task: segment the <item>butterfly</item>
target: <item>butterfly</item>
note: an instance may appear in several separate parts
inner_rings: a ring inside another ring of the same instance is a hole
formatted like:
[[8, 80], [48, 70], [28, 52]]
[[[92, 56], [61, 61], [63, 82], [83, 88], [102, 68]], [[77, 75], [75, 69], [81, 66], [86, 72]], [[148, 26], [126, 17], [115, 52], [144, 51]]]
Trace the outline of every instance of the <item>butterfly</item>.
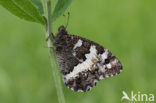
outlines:
[[98, 44], [90, 40], [74, 35], [72, 35], [68, 34], [66, 29], [64, 26], [60, 26], [56, 35], [57, 36], [53, 36], [54, 41], [53, 43], [57, 58], [61, 73], [62, 74], [65, 85], [72, 90], [76, 91], [77, 92], [85, 92], [89, 91], [92, 87], [96, 86], [96, 84], [99, 80], [117, 75], [118, 74], [122, 71], [122, 66], [120, 62], [109, 50]]

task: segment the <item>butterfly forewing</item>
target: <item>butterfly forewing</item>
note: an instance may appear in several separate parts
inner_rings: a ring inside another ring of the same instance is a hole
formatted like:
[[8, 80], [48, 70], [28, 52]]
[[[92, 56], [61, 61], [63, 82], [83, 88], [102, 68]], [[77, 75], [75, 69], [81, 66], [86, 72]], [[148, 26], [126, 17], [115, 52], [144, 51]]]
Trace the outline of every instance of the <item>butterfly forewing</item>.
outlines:
[[66, 30], [63, 26], [59, 28], [59, 32], [54, 39], [54, 45], [56, 52], [57, 57], [60, 68], [61, 73], [62, 73], [65, 85], [69, 88], [75, 91], [80, 91], [84, 92], [88, 91], [94, 86], [95, 86], [98, 81], [104, 78], [105, 78], [116, 75], [120, 73], [122, 69], [122, 66], [120, 62], [109, 50], [98, 44], [94, 42], [78, 36], [67, 34], [67, 32]]

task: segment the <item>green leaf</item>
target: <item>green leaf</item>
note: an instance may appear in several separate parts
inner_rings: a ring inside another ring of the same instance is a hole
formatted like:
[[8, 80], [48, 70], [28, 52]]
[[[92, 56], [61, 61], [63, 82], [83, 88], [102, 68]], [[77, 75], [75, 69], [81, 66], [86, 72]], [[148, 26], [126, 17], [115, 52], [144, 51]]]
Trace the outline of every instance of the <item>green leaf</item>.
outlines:
[[52, 14], [52, 20], [55, 21], [58, 17], [62, 15], [71, 3], [73, 1], [71, 0], [58, 0], [57, 4], [56, 5]]
[[41, 0], [31, 0], [34, 5], [35, 5], [38, 10], [39, 10], [40, 14], [44, 14], [43, 6]]
[[44, 21], [42, 17], [38, 11], [32, 4], [29, 0], [0, 0], [0, 5], [1, 5], [5, 8], [10, 12], [16, 16], [20, 18], [28, 21], [35, 22], [42, 24], [44, 24]]
[[36, 19], [36, 21], [38, 21], [42, 24], [44, 24], [44, 21], [42, 17], [39, 12], [32, 3], [28, 0], [13, 0], [15, 3], [27, 13]]

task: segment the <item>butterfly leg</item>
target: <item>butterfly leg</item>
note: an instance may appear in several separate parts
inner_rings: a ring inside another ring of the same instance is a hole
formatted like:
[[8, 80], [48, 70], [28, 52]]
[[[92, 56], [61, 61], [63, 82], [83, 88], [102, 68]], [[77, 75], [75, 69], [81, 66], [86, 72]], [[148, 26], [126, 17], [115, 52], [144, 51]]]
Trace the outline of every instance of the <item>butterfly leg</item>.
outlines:
[[53, 33], [52, 33], [46, 38], [46, 42], [47, 41], [52, 37], [54, 40], [55, 37]]
[[53, 49], [55, 47], [51, 46], [52, 47], [43, 46], [43, 48], [52, 48]]
[[[47, 41], [52, 38], [54, 39], [55, 37], [53, 33], [49, 33], [51, 34], [46, 38], [46, 42]], [[43, 47], [46, 48], [53, 48], [51, 49], [55, 48], [53, 46], [51, 47]]]

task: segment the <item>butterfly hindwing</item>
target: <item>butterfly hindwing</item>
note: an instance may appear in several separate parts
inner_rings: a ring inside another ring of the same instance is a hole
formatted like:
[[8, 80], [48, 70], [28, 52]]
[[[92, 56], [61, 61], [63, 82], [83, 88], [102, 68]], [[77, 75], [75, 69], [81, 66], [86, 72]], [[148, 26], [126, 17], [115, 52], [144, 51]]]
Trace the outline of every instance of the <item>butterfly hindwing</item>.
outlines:
[[64, 82], [67, 87], [75, 91], [80, 91], [85, 92], [89, 90], [94, 86], [95, 86], [98, 81], [104, 78], [105, 78], [119, 74], [122, 69], [122, 66], [120, 62], [109, 50], [94, 42], [81, 37], [67, 34], [67, 32], [65, 28], [64, 27], [60, 27], [59, 30], [59, 32], [54, 39], [54, 45], [56, 52], [57, 57], [61, 72], [63, 76]]

